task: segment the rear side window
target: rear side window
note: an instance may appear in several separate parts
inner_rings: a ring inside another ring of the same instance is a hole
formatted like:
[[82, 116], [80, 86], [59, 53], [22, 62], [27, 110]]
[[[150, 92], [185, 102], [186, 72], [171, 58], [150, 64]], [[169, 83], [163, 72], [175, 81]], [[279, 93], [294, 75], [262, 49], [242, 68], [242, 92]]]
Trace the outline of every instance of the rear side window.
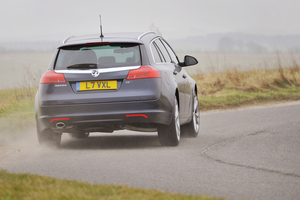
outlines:
[[164, 46], [158, 38], [156, 41], [155, 39], [155, 42], [159, 49], [162, 53], [166, 62], [171, 62], [171, 59], [169, 54]]
[[153, 55], [153, 56], [155, 63], [162, 63], [162, 57], [161, 59], [162, 55], [160, 55], [157, 49], [157, 47], [155, 47], [154, 43], [151, 43], [151, 48]]
[[179, 63], [176, 55], [169, 45], [163, 40], [161, 40], [161, 41], [166, 48], [171, 58], [172, 62], [175, 62], [173, 63], [178, 64]]
[[98, 45], [84, 45], [70, 46], [64, 47], [60, 49], [56, 60], [55, 69], [83, 69], [92, 67], [93, 68], [108, 68], [112, 67], [135, 66], [140, 66], [141, 62], [140, 49], [139, 44], [130, 44], [110, 43], [112, 44]]

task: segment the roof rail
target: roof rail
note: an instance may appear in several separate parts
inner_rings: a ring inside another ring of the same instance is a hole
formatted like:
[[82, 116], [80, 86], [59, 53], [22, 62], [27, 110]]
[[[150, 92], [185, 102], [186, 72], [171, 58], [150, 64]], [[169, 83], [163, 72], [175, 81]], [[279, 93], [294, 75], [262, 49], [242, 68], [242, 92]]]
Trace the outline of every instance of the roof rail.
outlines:
[[75, 37], [76, 36], [70, 36], [66, 38], [63, 42], [64, 45], [70, 38]]
[[147, 32], [146, 32], [142, 34], [138, 37], [138, 41], [139, 40], [144, 36], [151, 33], [157, 34], [155, 32], [151, 31]]

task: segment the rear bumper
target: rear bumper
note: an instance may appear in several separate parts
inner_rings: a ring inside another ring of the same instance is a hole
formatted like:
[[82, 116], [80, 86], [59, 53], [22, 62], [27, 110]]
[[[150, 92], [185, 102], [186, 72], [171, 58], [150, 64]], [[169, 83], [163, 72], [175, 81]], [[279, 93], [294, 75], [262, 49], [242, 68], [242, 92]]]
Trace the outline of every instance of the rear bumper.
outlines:
[[121, 129], [127, 125], [138, 124], [141, 126], [151, 124], [152, 127], [158, 124], [170, 124], [173, 109], [172, 100], [162, 95], [158, 100], [124, 102], [104, 103], [82, 104], [66, 105], [40, 106], [36, 100], [36, 118], [38, 127], [41, 131], [49, 128], [56, 129], [56, 124], [62, 121], [65, 125], [65, 129], [56, 130], [62, 132], [70, 132], [86, 130], [90, 129], [89, 133], [94, 131], [101, 132], [101, 127], [105, 130], [116, 130]]

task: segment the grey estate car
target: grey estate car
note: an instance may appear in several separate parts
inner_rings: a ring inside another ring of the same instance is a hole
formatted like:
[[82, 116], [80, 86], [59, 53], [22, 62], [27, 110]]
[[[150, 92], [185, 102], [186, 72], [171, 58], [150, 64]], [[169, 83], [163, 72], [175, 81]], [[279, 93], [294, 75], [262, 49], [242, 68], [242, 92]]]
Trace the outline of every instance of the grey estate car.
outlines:
[[180, 62], [169, 44], [160, 36], [152, 32], [145, 33], [115, 34], [107, 34], [103, 37], [93, 35], [67, 38], [56, 50], [47, 72], [42, 76], [35, 100], [35, 113], [37, 125], [37, 133], [40, 144], [60, 145], [62, 133], [67, 133], [76, 138], [87, 138], [90, 132], [104, 132], [111, 133], [117, 130], [130, 130], [148, 132], [158, 132], [158, 138], [161, 145], [170, 146], [179, 145], [181, 132], [195, 138], [198, 134], [200, 123], [196, 83], [183, 68], [199, 63], [194, 57], [185, 56], [184, 61]]

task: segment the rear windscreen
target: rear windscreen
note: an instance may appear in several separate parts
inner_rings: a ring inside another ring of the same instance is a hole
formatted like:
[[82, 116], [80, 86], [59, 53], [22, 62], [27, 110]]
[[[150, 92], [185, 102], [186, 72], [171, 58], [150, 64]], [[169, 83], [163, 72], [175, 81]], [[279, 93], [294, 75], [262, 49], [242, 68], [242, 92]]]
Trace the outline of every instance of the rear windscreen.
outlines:
[[116, 67], [129, 66], [140, 66], [141, 64], [140, 49], [138, 44], [127, 44], [121, 43], [123, 44], [117, 43], [119, 44], [94, 45], [69, 46], [61, 48], [59, 51], [55, 66], [55, 69], [75, 69], [104, 68]]

